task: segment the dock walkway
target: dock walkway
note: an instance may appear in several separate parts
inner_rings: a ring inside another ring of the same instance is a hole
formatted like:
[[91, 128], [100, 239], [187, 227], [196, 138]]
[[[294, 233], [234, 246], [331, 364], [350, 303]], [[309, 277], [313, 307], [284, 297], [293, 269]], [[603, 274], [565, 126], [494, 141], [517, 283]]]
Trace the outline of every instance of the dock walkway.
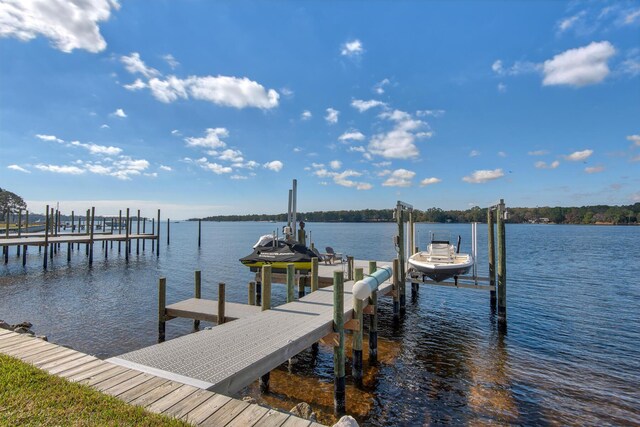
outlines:
[[[187, 384], [225, 394], [234, 394], [323, 338], [333, 332], [333, 286], [320, 289], [297, 300], [211, 329], [184, 336], [109, 359], [109, 362]], [[353, 280], [344, 283], [344, 322], [350, 321], [353, 313], [352, 292]], [[392, 284], [388, 281], [380, 286], [378, 294], [383, 296], [392, 289]], [[369, 267], [364, 261], [355, 262], [355, 267], [363, 267], [366, 275]], [[380, 267], [390, 263], [379, 263]], [[334, 266], [335, 271], [343, 267]], [[328, 269], [322, 269], [327, 275]]]
[[158, 239], [156, 234], [128, 234], [130, 235], [123, 234], [99, 233], [101, 234], [94, 233], [93, 238], [88, 234], [61, 234], [57, 236], [50, 236], [45, 240], [44, 236], [26, 237], [15, 237], [4, 238], [0, 240], [0, 246], [20, 246], [24, 245], [33, 246], [37, 246], [56, 243], [86, 243], [106, 241], [121, 241], [141, 239], [154, 240]]
[[227, 396], [133, 369], [120, 366], [77, 351], [22, 334], [0, 329], [0, 353], [14, 357], [67, 380], [84, 384], [131, 404], [143, 407], [151, 412], [159, 413], [197, 425], [206, 426], [262, 426], [321, 427], [321, 425], [286, 413], [231, 398]]

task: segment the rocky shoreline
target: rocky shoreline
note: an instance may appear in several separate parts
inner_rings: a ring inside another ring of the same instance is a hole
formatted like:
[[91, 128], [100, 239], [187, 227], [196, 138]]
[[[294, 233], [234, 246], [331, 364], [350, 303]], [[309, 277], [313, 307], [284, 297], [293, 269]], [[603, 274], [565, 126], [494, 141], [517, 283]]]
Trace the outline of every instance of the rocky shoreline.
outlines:
[[41, 335], [36, 335], [34, 331], [32, 330], [33, 324], [27, 321], [22, 322], [17, 324], [10, 324], [4, 321], [5, 320], [0, 320], [0, 328], [12, 331], [17, 333], [30, 335], [48, 342], [47, 336]]

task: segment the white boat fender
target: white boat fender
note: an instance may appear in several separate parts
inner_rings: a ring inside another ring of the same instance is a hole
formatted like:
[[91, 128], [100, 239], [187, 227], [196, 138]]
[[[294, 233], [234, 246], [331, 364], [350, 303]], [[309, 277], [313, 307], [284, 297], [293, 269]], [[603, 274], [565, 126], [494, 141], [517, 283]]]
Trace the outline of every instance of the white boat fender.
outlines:
[[393, 271], [391, 266], [379, 267], [374, 273], [355, 283], [352, 290], [354, 297], [360, 300], [363, 300], [370, 297], [372, 293], [377, 290], [380, 284], [391, 278]]

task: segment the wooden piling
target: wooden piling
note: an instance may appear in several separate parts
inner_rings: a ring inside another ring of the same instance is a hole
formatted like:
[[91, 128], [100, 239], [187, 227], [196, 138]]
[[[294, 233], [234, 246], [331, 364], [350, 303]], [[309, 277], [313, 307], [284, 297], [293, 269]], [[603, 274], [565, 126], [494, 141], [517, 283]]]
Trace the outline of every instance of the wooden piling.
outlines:
[[494, 287], [494, 289], [490, 291], [490, 305], [493, 310], [496, 306], [496, 293], [495, 289], [496, 281], [495, 256], [495, 244], [494, 221], [494, 217], [493, 208], [489, 207], [487, 211], [488, 239], [488, 258], [489, 280], [489, 285]]
[[[372, 314], [370, 315], [369, 332], [369, 364], [371, 365], [377, 363], [378, 321], [378, 311], [377, 292], [372, 292], [368, 302], [372, 307]], [[369, 275], [373, 274], [377, 269], [377, 265], [375, 261], [369, 261]]]
[[[18, 238], [21, 238], [22, 220], [22, 209], [19, 209], [18, 216], [18, 230], [17, 234]], [[20, 249], [21, 251], [20, 245], [17, 245], [17, 249], [16, 250], [18, 258], [20, 255]]]
[[342, 271], [335, 271], [333, 278], [333, 294], [334, 316], [334, 331], [337, 335], [337, 345], [334, 344], [334, 411], [335, 415], [340, 417], [346, 413], [346, 393], [345, 370], [344, 331], [344, 279]]
[[171, 219], [167, 218], [167, 245], [170, 245], [170, 220]]
[[221, 282], [218, 285], [218, 312], [217, 316], [218, 320], [217, 324], [220, 325], [225, 323], [225, 283]]
[[256, 306], [256, 300], [255, 287], [256, 283], [254, 281], [250, 281], [248, 287], [248, 304], [252, 306]]
[[[87, 209], [86, 213], [85, 228], [85, 234], [89, 235], [90, 233], [90, 209]], [[85, 242], [85, 254], [88, 258], [89, 254], [89, 244]]]
[[352, 256], [347, 256], [347, 280], [353, 280], [354, 274], [354, 270], [353, 272], [354, 266], [354, 257]]
[[315, 257], [310, 261], [312, 261], [311, 270], [311, 285], [310, 283], [311, 292], [317, 291], [318, 289], [318, 259], [319, 258]]
[[[353, 330], [352, 339], [352, 374], [356, 385], [361, 386], [363, 377], [363, 325], [363, 300], [353, 297], [353, 308], [354, 310], [353, 319], [357, 321], [357, 329]], [[354, 281], [356, 282], [364, 278], [363, 268], [355, 268]]]
[[298, 298], [301, 298], [305, 296], [305, 285], [303, 280], [298, 276], [296, 278], [298, 285]]
[[130, 210], [128, 207], [126, 210], [126, 217], [125, 238], [125, 259], [128, 263], [129, 257], [129, 244], [130, 246], [129, 237], [129, 226]]
[[[8, 207], [5, 211], [5, 216], [4, 214], [5, 222], [5, 238], [9, 238], [9, 231], [10, 211]], [[7, 264], [8, 260], [9, 246], [3, 246], [3, 251], [4, 263]]]
[[[138, 208], [137, 213], [137, 234], [139, 237], [140, 233], [140, 211]], [[140, 253], [140, 240], [138, 237], [136, 240], [136, 255], [139, 255]]]
[[[122, 231], [122, 210], [119, 210], [118, 229], [118, 234], [120, 235]], [[119, 239], [118, 244], [118, 253], [121, 253], [121, 242]]]
[[200, 218], [198, 221], [198, 246], [200, 249], [201, 245], [201, 240], [202, 226], [201, 228], [202, 221]]
[[[194, 298], [199, 299], [201, 298], [201, 271], [197, 269], [194, 273], [194, 283], [195, 287], [194, 294]], [[198, 320], [194, 320], [193, 323], [194, 329], [198, 329], [200, 325], [200, 321]]]
[[501, 198], [497, 214], [497, 228], [498, 250], [498, 261], [497, 268], [498, 290], [497, 300], [498, 310], [498, 322], [506, 324], [507, 316], [506, 285], [507, 287], [506, 270], [506, 247], [505, 224], [504, 218], [505, 212], [505, 207], [504, 200]]
[[160, 250], [160, 209], [158, 209], [157, 216], [157, 235], [156, 254], [159, 258]]
[[[399, 303], [399, 313], [404, 314], [406, 304], [405, 289], [405, 263], [406, 263], [404, 226], [404, 211], [399, 201], [397, 208], [396, 216], [398, 228], [398, 257], [399, 261], [398, 266], [398, 286], [393, 288], [396, 290], [398, 295], [396, 297]], [[395, 308], [394, 313], [395, 315]]]
[[400, 274], [401, 276], [400, 267], [400, 261], [398, 257], [393, 260], [393, 316], [394, 320], [398, 320], [400, 313], [400, 290], [399, 292], [400, 284]]
[[49, 226], [49, 205], [46, 205], [45, 226], [45, 237], [44, 248], [43, 267], [46, 271], [47, 268], [48, 252]]
[[166, 312], [166, 278], [163, 277], [159, 279], [158, 292], [158, 342], [162, 342], [165, 341]]
[[[270, 265], [264, 265], [261, 269], [261, 277], [263, 293], [262, 298], [261, 305], [262, 311], [271, 309], [271, 276], [272, 270]], [[259, 388], [262, 393], [266, 393], [269, 391], [270, 373], [268, 372], [261, 376], [259, 380]]]
[[295, 266], [292, 262], [287, 265], [286, 281], [287, 283], [287, 303], [294, 302], [294, 293], [295, 271]]
[[[51, 215], [50, 224], [51, 228], [50, 232], [51, 236], [55, 236], [55, 211], [53, 207], [51, 209]], [[56, 251], [55, 249], [56, 245], [55, 243], [51, 243], [49, 253], [50, 259], [53, 259], [53, 256]]]
[[[154, 235], [155, 235], [155, 218], [152, 218], [152, 229], [151, 234]], [[155, 240], [156, 239], [152, 240], [152, 253], [154, 252], [155, 246]]]
[[93, 251], [94, 241], [95, 211], [95, 207], [91, 207], [91, 223], [90, 238], [90, 242], [89, 247], [90, 245], [89, 254], [89, 265], [91, 266], [93, 262]]

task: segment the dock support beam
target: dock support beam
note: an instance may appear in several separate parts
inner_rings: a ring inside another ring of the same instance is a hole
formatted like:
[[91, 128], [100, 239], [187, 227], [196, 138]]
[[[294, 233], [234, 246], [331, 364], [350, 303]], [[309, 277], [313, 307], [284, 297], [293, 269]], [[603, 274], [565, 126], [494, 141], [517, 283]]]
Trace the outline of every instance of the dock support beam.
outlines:
[[[397, 205], [396, 217], [398, 228], [398, 258], [399, 260], [397, 273], [398, 281], [398, 287], [394, 286], [397, 293], [396, 298], [399, 304], [399, 313], [404, 315], [406, 304], [406, 300], [405, 283], [406, 279], [405, 274], [405, 265], [406, 261], [405, 244], [404, 217], [404, 211], [403, 206], [399, 201]], [[394, 304], [394, 319], [396, 314], [395, 307], [395, 301]]]
[[255, 288], [256, 284], [254, 281], [250, 281], [248, 287], [248, 303], [251, 307], [256, 305], [256, 301]]
[[[137, 213], [137, 217], [136, 226], [137, 224], [136, 230], [136, 234], [139, 236], [140, 234], [140, 222], [141, 218], [140, 215], [140, 211], [138, 208]], [[139, 255], [140, 253], [140, 238], [138, 237], [136, 240], [136, 255]]]
[[95, 207], [91, 207], [91, 228], [90, 233], [89, 254], [89, 265], [91, 266], [93, 262], [94, 237], [95, 221]]
[[344, 279], [342, 271], [335, 271], [333, 276], [334, 330], [336, 334], [337, 343], [334, 347], [334, 412], [336, 416], [341, 416], [345, 414], [346, 410], [346, 393], [345, 370], [344, 333]]
[[354, 279], [354, 257], [352, 256], [347, 256], [347, 280], [350, 281]]
[[[262, 311], [269, 310], [271, 307], [271, 265], [264, 265], [261, 269], [261, 278], [262, 282], [263, 294], [261, 303], [261, 307]], [[270, 372], [268, 372], [261, 376], [259, 380], [259, 385], [261, 393], [268, 393], [269, 391]]]
[[487, 211], [488, 239], [488, 261], [489, 281], [489, 285], [494, 287], [494, 289], [490, 291], [490, 306], [493, 312], [496, 306], [496, 293], [495, 289], [496, 281], [495, 256], [495, 245], [494, 222], [494, 215], [493, 208], [489, 207]]
[[498, 279], [498, 322], [506, 326], [507, 316], [506, 307], [507, 309], [506, 292], [507, 281], [506, 276], [506, 249], [505, 226], [505, 206], [504, 201], [502, 198], [498, 207], [497, 220], [498, 257], [497, 273]]
[[157, 232], [156, 253], [157, 257], [159, 257], [160, 251], [160, 230], [161, 226], [160, 219], [160, 209], [158, 209], [157, 216]]
[[167, 246], [171, 245], [170, 244], [170, 220], [171, 219], [167, 218]]
[[225, 314], [225, 283], [221, 282], [218, 285], [218, 303], [217, 324], [220, 325], [226, 322]]
[[[194, 273], [195, 290], [194, 291], [194, 298], [199, 299], [201, 298], [201, 271], [197, 269]], [[194, 320], [193, 323], [194, 330], [198, 330], [200, 326], [200, 320]]]
[[[378, 330], [378, 314], [377, 291], [372, 293], [369, 302], [372, 308], [372, 314], [370, 315], [369, 336], [369, 364], [372, 365], [377, 363], [377, 352]], [[377, 265], [375, 261], [369, 261], [369, 275], [373, 274], [377, 269]]]
[[[362, 386], [363, 376], [363, 325], [363, 300], [353, 297], [353, 319], [357, 321], [357, 329], [353, 330], [352, 339], [352, 374], [355, 382], [358, 387]], [[364, 279], [363, 268], [355, 268], [354, 280], [355, 282]]]
[[318, 289], [318, 259], [319, 258], [315, 257], [310, 261], [312, 261], [311, 266], [311, 282], [310, 286], [311, 292], [317, 291]]
[[125, 259], [128, 263], [129, 258], [129, 254], [130, 250], [129, 249], [130, 245], [129, 234], [129, 226], [130, 210], [128, 207], [126, 210], [126, 216], [125, 237]]
[[400, 261], [397, 257], [393, 261], [393, 319], [398, 321], [400, 314], [400, 290], [401, 282]]
[[43, 265], [43, 269], [45, 270], [47, 269], [48, 255], [48, 250], [49, 228], [49, 205], [46, 205], [45, 224], [45, 235], [44, 250]]
[[201, 239], [202, 229], [201, 225], [202, 221], [200, 218], [198, 221], [198, 248], [202, 247], [201, 246]]
[[295, 272], [295, 265], [292, 263], [288, 263], [287, 266], [286, 280], [287, 282], [287, 303], [294, 302], [294, 294]]
[[158, 342], [165, 342], [166, 313], [166, 278], [159, 278], [158, 293]]

